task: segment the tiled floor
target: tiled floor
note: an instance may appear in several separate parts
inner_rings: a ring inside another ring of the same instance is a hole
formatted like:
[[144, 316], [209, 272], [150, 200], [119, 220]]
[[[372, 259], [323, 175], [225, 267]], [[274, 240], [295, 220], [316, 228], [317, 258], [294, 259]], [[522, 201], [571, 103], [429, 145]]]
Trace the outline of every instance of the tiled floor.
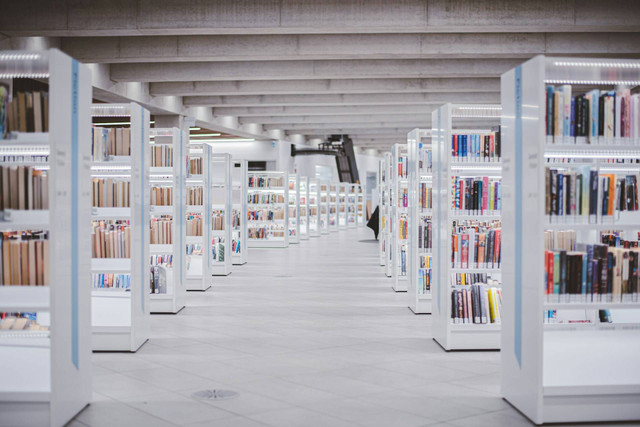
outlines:
[[[239, 426], [398, 426], [529, 426], [528, 422], [499, 397], [499, 352], [472, 352], [446, 353], [430, 338], [430, 315], [415, 316], [407, 309], [406, 294], [393, 293], [390, 281], [378, 265], [377, 246], [369, 229], [343, 231], [305, 241], [286, 249], [253, 249], [248, 264], [236, 268], [232, 276], [216, 279], [214, 288], [205, 293], [189, 293], [188, 307], [178, 315], [152, 315], [152, 337], [137, 354], [94, 353], [94, 402], [73, 421], [71, 426]], [[240, 393], [236, 399], [209, 402], [192, 399], [192, 392], [214, 388], [229, 389]]]

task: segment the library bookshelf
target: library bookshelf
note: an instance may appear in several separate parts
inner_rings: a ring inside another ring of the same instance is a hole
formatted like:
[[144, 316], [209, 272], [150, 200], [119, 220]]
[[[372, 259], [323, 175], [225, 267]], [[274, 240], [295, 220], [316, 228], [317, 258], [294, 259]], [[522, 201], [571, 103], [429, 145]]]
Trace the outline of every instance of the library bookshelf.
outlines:
[[414, 129], [407, 135], [409, 193], [408, 224], [408, 248], [409, 308], [416, 314], [430, 314], [432, 310], [432, 295], [431, 291], [433, 254], [432, 249], [433, 221], [432, 198], [432, 167], [431, 144], [431, 129]]
[[288, 222], [289, 244], [296, 244], [300, 242], [300, 230], [301, 226], [300, 221], [300, 193], [299, 188], [300, 178], [299, 174], [297, 172], [288, 175], [288, 190], [289, 194], [288, 201]]
[[[484, 151], [485, 136], [492, 134], [492, 128], [500, 123], [500, 105], [459, 105], [445, 104], [432, 113], [433, 193], [434, 202], [433, 211], [433, 260], [432, 275], [434, 284], [432, 306], [434, 339], [446, 350], [500, 350], [500, 318], [491, 319], [489, 308], [499, 310], [499, 295], [501, 279], [500, 260], [500, 190], [502, 170], [499, 154], [485, 160]], [[480, 297], [478, 304], [488, 310], [473, 311], [476, 292]], [[498, 242], [492, 246], [489, 242], [491, 236]], [[471, 313], [479, 315], [476, 320]]]
[[366, 208], [366, 190], [364, 184], [357, 184], [356, 191], [356, 222], [358, 226], [365, 226], [367, 221]]
[[301, 240], [308, 240], [309, 238], [309, 177], [305, 176], [299, 176], [298, 189], [299, 187], [299, 215], [300, 237]]
[[319, 180], [318, 183], [320, 195], [319, 204], [319, 224], [320, 234], [328, 234], [330, 231], [330, 183], [324, 180]]
[[408, 288], [407, 266], [408, 244], [408, 180], [407, 143], [403, 144], [393, 144], [391, 156], [392, 164], [392, 176], [390, 193], [392, 202], [391, 207], [390, 239], [392, 254], [391, 258], [392, 264], [393, 290], [397, 292], [406, 292]]
[[385, 267], [385, 274], [386, 272], [386, 253], [387, 237], [386, 232], [387, 220], [386, 216], [387, 206], [386, 194], [387, 196], [386, 181], [387, 177], [386, 173], [387, 169], [386, 164], [386, 154], [385, 157], [379, 160], [378, 175], [379, 207], [379, 235], [378, 239], [379, 243], [379, 265]]
[[393, 277], [393, 244], [392, 240], [393, 220], [392, 216], [393, 192], [392, 181], [393, 183], [393, 173], [395, 172], [392, 160], [392, 156], [390, 152], [386, 152], [385, 155], [385, 160], [386, 176], [387, 180], [385, 188], [385, 226], [384, 230], [385, 236], [385, 273], [387, 277]]
[[321, 186], [319, 180], [312, 177], [309, 181], [308, 212], [308, 221], [309, 237], [319, 237], [321, 233], [321, 210], [320, 206], [321, 196], [320, 188]]
[[358, 184], [350, 183], [352, 184], [347, 184], [347, 205], [346, 203], [347, 211], [347, 228], [357, 228], [357, 215], [356, 217], [357, 200]]
[[247, 263], [248, 256], [247, 249], [247, 235], [248, 231], [247, 220], [247, 205], [248, 165], [248, 161], [244, 160], [233, 160], [232, 177], [232, 199], [233, 204], [232, 237], [232, 265], [242, 265]]
[[[185, 307], [186, 297], [186, 225], [184, 221], [186, 214], [186, 179], [188, 134], [177, 128], [151, 128], [150, 133], [150, 146], [152, 166], [150, 166], [151, 203], [150, 212], [152, 233], [158, 229], [153, 225], [154, 219], [170, 217], [171, 223], [170, 227], [171, 237], [168, 241], [156, 242], [155, 237], [150, 247], [152, 276], [151, 280], [150, 313], [176, 314]], [[153, 188], [160, 192], [171, 189], [169, 204], [158, 205], [154, 199]], [[166, 279], [166, 284], [162, 284], [163, 279]]]
[[347, 228], [347, 197], [348, 189], [350, 184], [343, 182], [337, 183], [337, 217], [338, 229], [342, 230]]
[[189, 148], [189, 170], [186, 180], [187, 198], [185, 219], [187, 232], [186, 239], [186, 291], [207, 291], [212, 285], [212, 274], [208, 260], [212, 251], [212, 234], [211, 209], [205, 209], [205, 206], [211, 206], [211, 192], [204, 190], [211, 187], [211, 164], [210, 160], [212, 150], [210, 145], [190, 141]]
[[[638, 95], [630, 95], [627, 87], [640, 85], [640, 60], [553, 58], [538, 56], [501, 75], [501, 86], [504, 165], [504, 281], [512, 285], [504, 288], [502, 343], [502, 396], [535, 423], [618, 421], [640, 419], [640, 371], [634, 368], [640, 341], [640, 305], [637, 298], [637, 249], [614, 248], [623, 240], [636, 245], [640, 223], [637, 201], [637, 177], [640, 170], [640, 139], [638, 133]], [[555, 259], [560, 242], [554, 241], [551, 251], [544, 236], [561, 232], [575, 234], [576, 247], [567, 257], [576, 257], [589, 267], [579, 276], [567, 268], [567, 279], [558, 280]], [[584, 171], [588, 176], [589, 187], [571, 186], [565, 194], [557, 192], [559, 182], [571, 182]], [[562, 205], [566, 197], [577, 197], [583, 204]], [[616, 236], [615, 240], [602, 245], [605, 232]], [[595, 255], [601, 248], [608, 259], [604, 264]], [[623, 183], [620, 178], [631, 184], [623, 198]], [[622, 258], [622, 270], [618, 254], [630, 254], [629, 259]], [[547, 262], [546, 253], [551, 253], [552, 263]], [[612, 177], [613, 187], [606, 185]]]
[[[91, 264], [93, 276], [92, 287], [93, 351], [122, 351], [135, 352], [148, 340], [150, 332], [150, 229], [150, 186], [149, 179], [150, 163], [149, 142], [150, 112], [134, 102], [121, 104], [92, 104], [91, 113], [95, 131], [103, 128], [100, 122], [122, 123], [111, 130], [111, 134], [122, 135], [123, 144], [128, 144], [130, 150], [118, 151], [116, 155], [97, 156], [97, 151], [94, 146], [94, 159], [91, 170], [94, 189], [97, 181], [108, 182], [124, 181], [128, 187], [128, 203], [105, 202], [94, 200], [91, 215], [92, 223], [103, 222], [110, 225], [127, 224], [130, 230], [130, 258], [93, 258]], [[101, 278], [114, 277], [112, 284]], [[124, 279], [119, 284], [115, 278]]]
[[289, 203], [288, 199], [289, 193], [289, 178], [287, 172], [275, 171], [250, 171], [248, 181], [248, 222], [249, 226], [248, 247], [253, 248], [288, 247], [289, 243], [288, 222]]
[[329, 203], [328, 224], [329, 230], [333, 232], [338, 230], [338, 184], [331, 182], [329, 185], [329, 190], [328, 195]]
[[[90, 218], [90, 131], [91, 73], [86, 66], [55, 49], [40, 52], [0, 51], [0, 83], [4, 85], [7, 93], [16, 93], [11, 102], [22, 102], [20, 93], [34, 78], [39, 80], [38, 92], [28, 92], [39, 100], [46, 97], [47, 103], [39, 122], [48, 124], [36, 132], [21, 128], [18, 132], [10, 126], [10, 132], [3, 136], [0, 131], [0, 167], [11, 169], [28, 166], [30, 170], [49, 177], [49, 185], [39, 193], [48, 199], [48, 206], [2, 206], [0, 230], [3, 234], [3, 246], [10, 244], [4, 237], [13, 232], [48, 232], [48, 257], [43, 254], [38, 271], [39, 279], [31, 286], [11, 286], [16, 281], [3, 279], [0, 289], [0, 312], [23, 313], [22, 320], [17, 316], [14, 322], [31, 322], [27, 329], [13, 325], [12, 329], [0, 331], [0, 405], [1, 423], [8, 425], [65, 425], [91, 401], [91, 373], [90, 238], [88, 225]], [[43, 249], [44, 239], [37, 246]]]
[[230, 154], [222, 153], [211, 153], [209, 157], [209, 170], [210, 176], [209, 199], [210, 203], [208, 207], [211, 211], [211, 251], [207, 256], [210, 274], [214, 276], [226, 276], [232, 273], [232, 256], [230, 252], [232, 240], [232, 159]]

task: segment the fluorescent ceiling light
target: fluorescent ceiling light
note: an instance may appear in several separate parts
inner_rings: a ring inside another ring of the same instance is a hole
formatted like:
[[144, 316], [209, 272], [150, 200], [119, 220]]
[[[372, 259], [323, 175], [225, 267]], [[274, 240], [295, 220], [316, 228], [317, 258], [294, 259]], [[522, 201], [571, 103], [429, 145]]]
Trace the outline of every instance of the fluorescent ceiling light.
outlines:
[[190, 130], [201, 130], [201, 128], [199, 127], [190, 127]]
[[220, 133], [205, 133], [203, 134], [192, 134], [191, 133], [190, 138], [203, 137], [212, 137], [219, 136], [222, 134]]

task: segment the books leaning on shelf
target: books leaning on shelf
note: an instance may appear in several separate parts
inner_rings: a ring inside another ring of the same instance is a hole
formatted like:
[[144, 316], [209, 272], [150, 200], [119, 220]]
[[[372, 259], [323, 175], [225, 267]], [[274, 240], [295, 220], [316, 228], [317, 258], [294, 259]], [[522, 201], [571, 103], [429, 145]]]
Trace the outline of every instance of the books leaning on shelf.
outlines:
[[212, 230], [224, 230], [225, 228], [225, 220], [224, 222], [225, 215], [224, 211], [213, 211], [212, 214]]
[[92, 178], [92, 207], [130, 207], [130, 185], [129, 181], [120, 179], [106, 178]]
[[187, 214], [186, 225], [186, 236], [203, 236], [203, 220], [201, 214]]
[[131, 140], [130, 128], [106, 128], [95, 126], [92, 129], [92, 156], [94, 161], [103, 161], [108, 160], [110, 156], [130, 156]]
[[432, 187], [426, 183], [422, 182], [419, 187], [419, 194], [418, 192], [419, 201], [418, 203], [420, 208], [425, 209], [432, 209]]
[[418, 286], [417, 286], [419, 294], [427, 294], [431, 292], [431, 287], [432, 257], [428, 255], [420, 255], [418, 261], [419, 261], [418, 278]]
[[266, 177], [250, 176], [248, 180], [248, 186], [251, 188], [274, 188], [283, 186], [283, 177]]
[[455, 214], [465, 214], [469, 215], [486, 214], [499, 214], [501, 207], [501, 180], [498, 178], [484, 176], [482, 177], [469, 178], [457, 176], [452, 176], [452, 209]]
[[545, 167], [545, 184], [546, 188], [545, 207], [545, 213], [550, 216], [577, 216], [589, 222], [597, 221], [598, 217], [609, 217], [624, 211], [639, 211], [638, 192], [638, 175], [603, 173], [586, 165], [580, 166], [557, 168]]
[[186, 204], [189, 205], [199, 205], [199, 206], [203, 205], [203, 188], [199, 186], [200, 187], [187, 187], [186, 192]]
[[203, 249], [202, 245], [198, 244], [187, 244], [186, 247], [186, 255], [202, 255], [203, 251]]
[[[628, 243], [629, 248], [610, 246], [603, 244], [576, 244], [569, 250], [556, 246], [549, 246], [550, 241], [555, 242], [555, 238], [545, 240], [545, 280], [544, 289], [548, 303], [581, 303], [604, 302], [615, 303], [638, 302], [639, 285], [638, 280], [639, 260], [640, 250], [637, 246], [637, 241]], [[610, 242], [612, 234], [603, 234], [600, 239]]]
[[0, 331], [40, 331], [44, 332], [49, 330], [49, 327], [38, 324], [37, 319], [37, 313], [14, 313], [0, 312]]
[[218, 236], [212, 237], [212, 260], [218, 262], [225, 262], [225, 241], [224, 237]]
[[101, 273], [94, 273], [92, 276], [92, 288], [109, 288], [130, 289], [131, 285], [131, 278], [129, 274]]
[[189, 174], [190, 175], [199, 175], [203, 174], [203, 162], [201, 157], [191, 157], [193, 158], [189, 158], [188, 168]]
[[172, 268], [173, 255], [170, 254], [160, 255], [155, 254], [150, 257], [150, 288], [152, 294], [167, 294], [167, 268]]
[[284, 195], [281, 194], [263, 193], [248, 194], [248, 203], [255, 204], [277, 204], [284, 203], [285, 200]]
[[501, 221], [497, 220], [489, 221], [476, 221], [472, 220], [460, 221], [454, 220], [452, 226], [452, 249], [451, 260], [453, 268], [500, 269], [501, 257]]
[[452, 134], [451, 148], [452, 158], [453, 161], [469, 162], [479, 162], [483, 163], [500, 161], [501, 153], [500, 131], [493, 131], [481, 134], [461, 133]]
[[254, 210], [252, 209], [247, 212], [248, 217], [248, 221], [264, 221], [283, 220], [285, 216], [284, 209], [260, 209]]
[[406, 214], [401, 214], [399, 219], [398, 222], [398, 238], [401, 240], [407, 240], [408, 238], [408, 219]]
[[232, 216], [231, 221], [232, 221], [231, 225], [232, 229], [239, 229], [239, 228], [241, 224], [240, 211], [236, 210], [238, 209], [233, 209], [232, 212]]
[[150, 167], [173, 167], [173, 146], [165, 144], [155, 144], [150, 148], [151, 152], [151, 162]]
[[427, 250], [432, 250], [433, 227], [431, 218], [421, 218], [420, 223], [418, 226], [418, 249]]
[[8, 132], [48, 132], [49, 124], [49, 93], [45, 91], [20, 91], [11, 96], [9, 85], [0, 82], [0, 139], [4, 139]]
[[404, 208], [408, 207], [408, 189], [406, 188], [400, 188], [398, 191], [398, 207], [404, 207]]
[[130, 258], [130, 243], [131, 239], [129, 221], [121, 220], [115, 221], [92, 221], [92, 230], [91, 234], [92, 242], [92, 258]]
[[12, 231], [0, 233], [0, 254], [2, 258], [0, 265], [0, 285], [29, 285], [34, 286], [49, 285], [49, 239], [48, 232], [42, 231]]
[[404, 155], [400, 156], [398, 156], [398, 176], [402, 179], [407, 179], [408, 171], [408, 156]]
[[284, 229], [279, 226], [273, 225], [259, 227], [248, 227], [248, 238], [253, 239], [262, 240], [270, 238], [268, 237], [279, 238], [284, 238]]
[[550, 85], [546, 88], [546, 135], [548, 144], [631, 144], [636, 145], [640, 144], [640, 107], [639, 94], [631, 94], [629, 89], [603, 91], [596, 89], [573, 97], [571, 85], [554, 86]]
[[150, 191], [151, 197], [150, 196], [151, 205], [156, 206], [173, 206], [173, 188], [164, 186], [153, 186]]
[[465, 324], [472, 323], [476, 324], [501, 323], [501, 306], [502, 300], [501, 289], [494, 287], [490, 287], [484, 284], [474, 284], [469, 286], [469, 289], [454, 289], [451, 291], [452, 305], [451, 318], [453, 324]]
[[39, 170], [30, 166], [0, 166], [0, 190], [2, 193], [0, 199], [0, 210], [10, 209], [23, 210], [37, 210], [49, 208], [49, 179], [47, 171]]
[[237, 254], [239, 254], [241, 251], [241, 244], [240, 240], [236, 239], [233, 239], [232, 242], [232, 253]]
[[166, 216], [164, 215], [159, 218], [152, 218], [150, 222], [150, 244], [172, 244], [172, 220], [171, 216]]

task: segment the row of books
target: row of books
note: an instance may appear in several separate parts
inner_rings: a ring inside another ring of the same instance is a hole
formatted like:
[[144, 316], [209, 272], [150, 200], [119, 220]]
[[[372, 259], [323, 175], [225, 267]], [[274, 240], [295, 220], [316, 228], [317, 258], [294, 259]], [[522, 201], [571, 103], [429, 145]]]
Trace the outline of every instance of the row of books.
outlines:
[[240, 240], [236, 239], [233, 239], [232, 242], [232, 253], [237, 254], [239, 254], [241, 251], [241, 244]]
[[267, 177], [253, 176], [249, 176], [248, 181], [248, 188], [276, 188], [283, 187], [283, 177]]
[[454, 221], [452, 233], [451, 264], [452, 268], [500, 268], [501, 260], [501, 231], [499, 220], [492, 223], [478, 223], [474, 224], [474, 221], [463, 221], [459, 223]]
[[640, 233], [639, 231], [636, 237], [636, 240], [632, 240], [624, 239], [619, 231], [612, 232], [601, 232], [600, 237], [601, 243], [611, 247], [634, 248], [638, 248], [640, 241]]
[[398, 265], [398, 274], [401, 276], [406, 276], [407, 274], [407, 248], [404, 244], [400, 246]]
[[486, 176], [482, 177], [469, 178], [457, 176], [453, 176], [451, 189], [452, 193], [452, 209], [455, 214], [466, 214], [470, 215], [485, 214], [499, 214], [501, 207], [501, 179]]
[[150, 192], [150, 204], [154, 206], [173, 206], [173, 188], [165, 186], [152, 186]]
[[164, 217], [162, 218], [152, 218], [150, 222], [150, 244], [172, 244], [172, 219]]
[[150, 265], [153, 266], [162, 266], [170, 268], [174, 267], [173, 266], [173, 254], [152, 254], [150, 257]]
[[0, 285], [29, 285], [34, 286], [49, 285], [49, 246], [48, 233], [43, 231], [31, 232], [24, 232], [12, 231], [0, 233], [0, 254], [1, 258], [0, 269]]
[[[421, 173], [432, 173], [433, 160], [432, 151], [429, 146], [429, 148], [421, 147], [418, 152], [418, 171]], [[384, 170], [383, 173], [384, 176]]]
[[295, 220], [295, 219], [297, 215], [297, 210], [295, 206], [289, 206], [288, 213], [289, 211], [289, 220]]
[[640, 110], [639, 97], [637, 93], [632, 95], [629, 89], [603, 91], [596, 89], [573, 97], [571, 84], [555, 87], [549, 84], [546, 88], [546, 127], [547, 143], [560, 144], [640, 144]]
[[203, 161], [202, 157], [190, 157], [188, 163], [188, 171], [189, 175], [202, 175], [203, 173]]
[[418, 191], [418, 206], [423, 209], [433, 209], [432, 202], [432, 197], [433, 191], [431, 185], [421, 181]]
[[225, 262], [225, 241], [224, 237], [218, 236], [214, 236], [212, 239], [212, 250], [211, 248], [212, 260], [215, 262]]
[[401, 240], [407, 240], [408, 238], [408, 219], [406, 214], [402, 214], [404, 215], [400, 215], [400, 217], [398, 221], [398, 238]]
[[200, 244], [187, 244], [186, 247], [186, 255], [202, 255], [203, 251], [202, 245]]
[[92, 207], [130, 207], [130, 182], [122, 179], [106, 178], [92, 178]]
[[545, 291], [548, 302], [564, 302], [568, 303], [579, 302], [637, 302], [639, 287], [638, 281], [639, 257], [640, 251], [636, 248], [629, 249], [610, 247], [603, 244], [585, 244], [578, 251], [550, 250], [545, 250]]
[[408, 207], [408, 189], [406, 188], [400, 188], [398, 192], [398, 207], [404, 207], [404, 208]]
[[225, 229], [225, 225], [224, 221], [225, 215], [224, 211], [213, 211], [212, 214], [212, 230], [223, 230]]
[[5, 331], [48, 331], [50, 327], [41, 325], [37, 321], [37, 313], [10, 313], [2, 312], [0, 315], [0, 330]]
[[418, 276], [417, 289], [419, 294], [426, 294], [430, 293], [431, 289], [432, 258], [431, 256], [427, 255], [421, 255], [417, 258], [419, 263]]
[[107, 288], [130, 289], [131, 285], [131, 278], [130, 274], [106, 273], [94, 273], [92, 276], [92, 286], [94, 289]]
[[5, 139], [7, 132], [48, 132], [49, 128], [49, 93], [45, 91], [20, 91], [11, 96], [11, 90], [9, 86], [0, 82], [0, 125], [3, 129], [0, 133], [0, 139]]
[[427, 250], [432, 250], [433, 231], [433, 227], [432, 222], [430, 218], [422, 218], [418, 227], [418, 249]]
[[203, 187], [186, 187], [186, 204], [189, 206], [197, 205], [198, 206], [202, 206], [204, 202], [203, 201]]
[[451, 292], [451, 300], [452, 306], [451, 315], [452, 323], [457, 324], [497, 324], [501, 323], [501, 311], [502, 297], [500, 289], [482, 284], [474, 284], [468, 289], [453, 289]]
[[167, 271], [164, 265], [152, 265], [150, 268], [150, 290], [151, 294], [167, 294]]
[[131, 230], [128, 221], [92, 221], [92, 229], [91, 233], [92, 245], [92, 258], [130, 258], [130, 252]]
[[285, 230], [281, 227], [272, 225], [268, 226], [265, 226], [258, 227], [248, 227], [248, 238], [256, 240], [263, 240], [271, 238], [284, 238], [285, 234]]
[[240, 228], [241, 224], [241, 218], [240, 211], [237, 209], [232, 209], [231, 227], [233, 230], [237, 230]]
[[465, 272], [459, 272], [455, 273], [451, 273], [451, 284], [454, 286], [466, 286], [480, 283], [487, 284], [491, 286], [501, 286], [498, 280], [492, 278], [491, 274], [485, 273], [481, 273], [477, 272], [473, 273]]
[[173, 146], [166, 144], [155, 144], [149, 149], [151, 150], [150, 163], [150, 167], [173, 167]]
[[0, 156], [0, 163], [23, 163], [27, 162], [32, 163], [46, 164], [49, 160], [49, 155], [22, 155], [4, 154]]
[[130, 128], [116, 127], [103, 128], [105, 127], [94, 126], [92, 129], [92, 156], [94, 161], [107, 161], [112, 156], [131, 156], [131, 132]]
[[186, 223], [186, 236], [203, 236], [203, 220], [201, 214], [187, 214]]
[[0, 189], [1, 193], [0, 202], [0, 210], [12, 209], [21, 210], [37, 210], [49, 208], [49, 178], [48, 173], [30, 166], [0, 166]]
[[398, 172], [397, 170], [398, 175], [397, 176], [401, 179], [407, 179], [408, 171], [408, 157], [405, 155], [400, 155], [402, 156], [398, 156]]
[[248, 203], [259, 204], [276, 204], [285, 202], [285, 198], [283, 194], [265, 193], [254, 193], [248, 195]]
[[478, 163], [499, 162], [501, 157], [500, 136], [500, 132], [492, 132], [479, 134], [474, 133], [464, 134], [453, 134], [451, 144], [451, 153], [453, 161]]
[[544, 235], [544, 249], [547, 250], [557, 249], [560, 250], [571, 251], [575, 250], [577, 240], [576, 231], [574, 230], [545, 230]]
[[582, 216], [591, 220], [597, 219], [598, 216], [610, 216], [618, 212], [639, 210], [638, 191], [638, 181], [636, 175], [625, 175], [621, 176], [611, 173], [605, 174], [590, 168], [588, 165], [571, 170], [546, 167], [545, 172], [545, 184], [546, 188], [545, 207], [545, 214], [552, 216]]

